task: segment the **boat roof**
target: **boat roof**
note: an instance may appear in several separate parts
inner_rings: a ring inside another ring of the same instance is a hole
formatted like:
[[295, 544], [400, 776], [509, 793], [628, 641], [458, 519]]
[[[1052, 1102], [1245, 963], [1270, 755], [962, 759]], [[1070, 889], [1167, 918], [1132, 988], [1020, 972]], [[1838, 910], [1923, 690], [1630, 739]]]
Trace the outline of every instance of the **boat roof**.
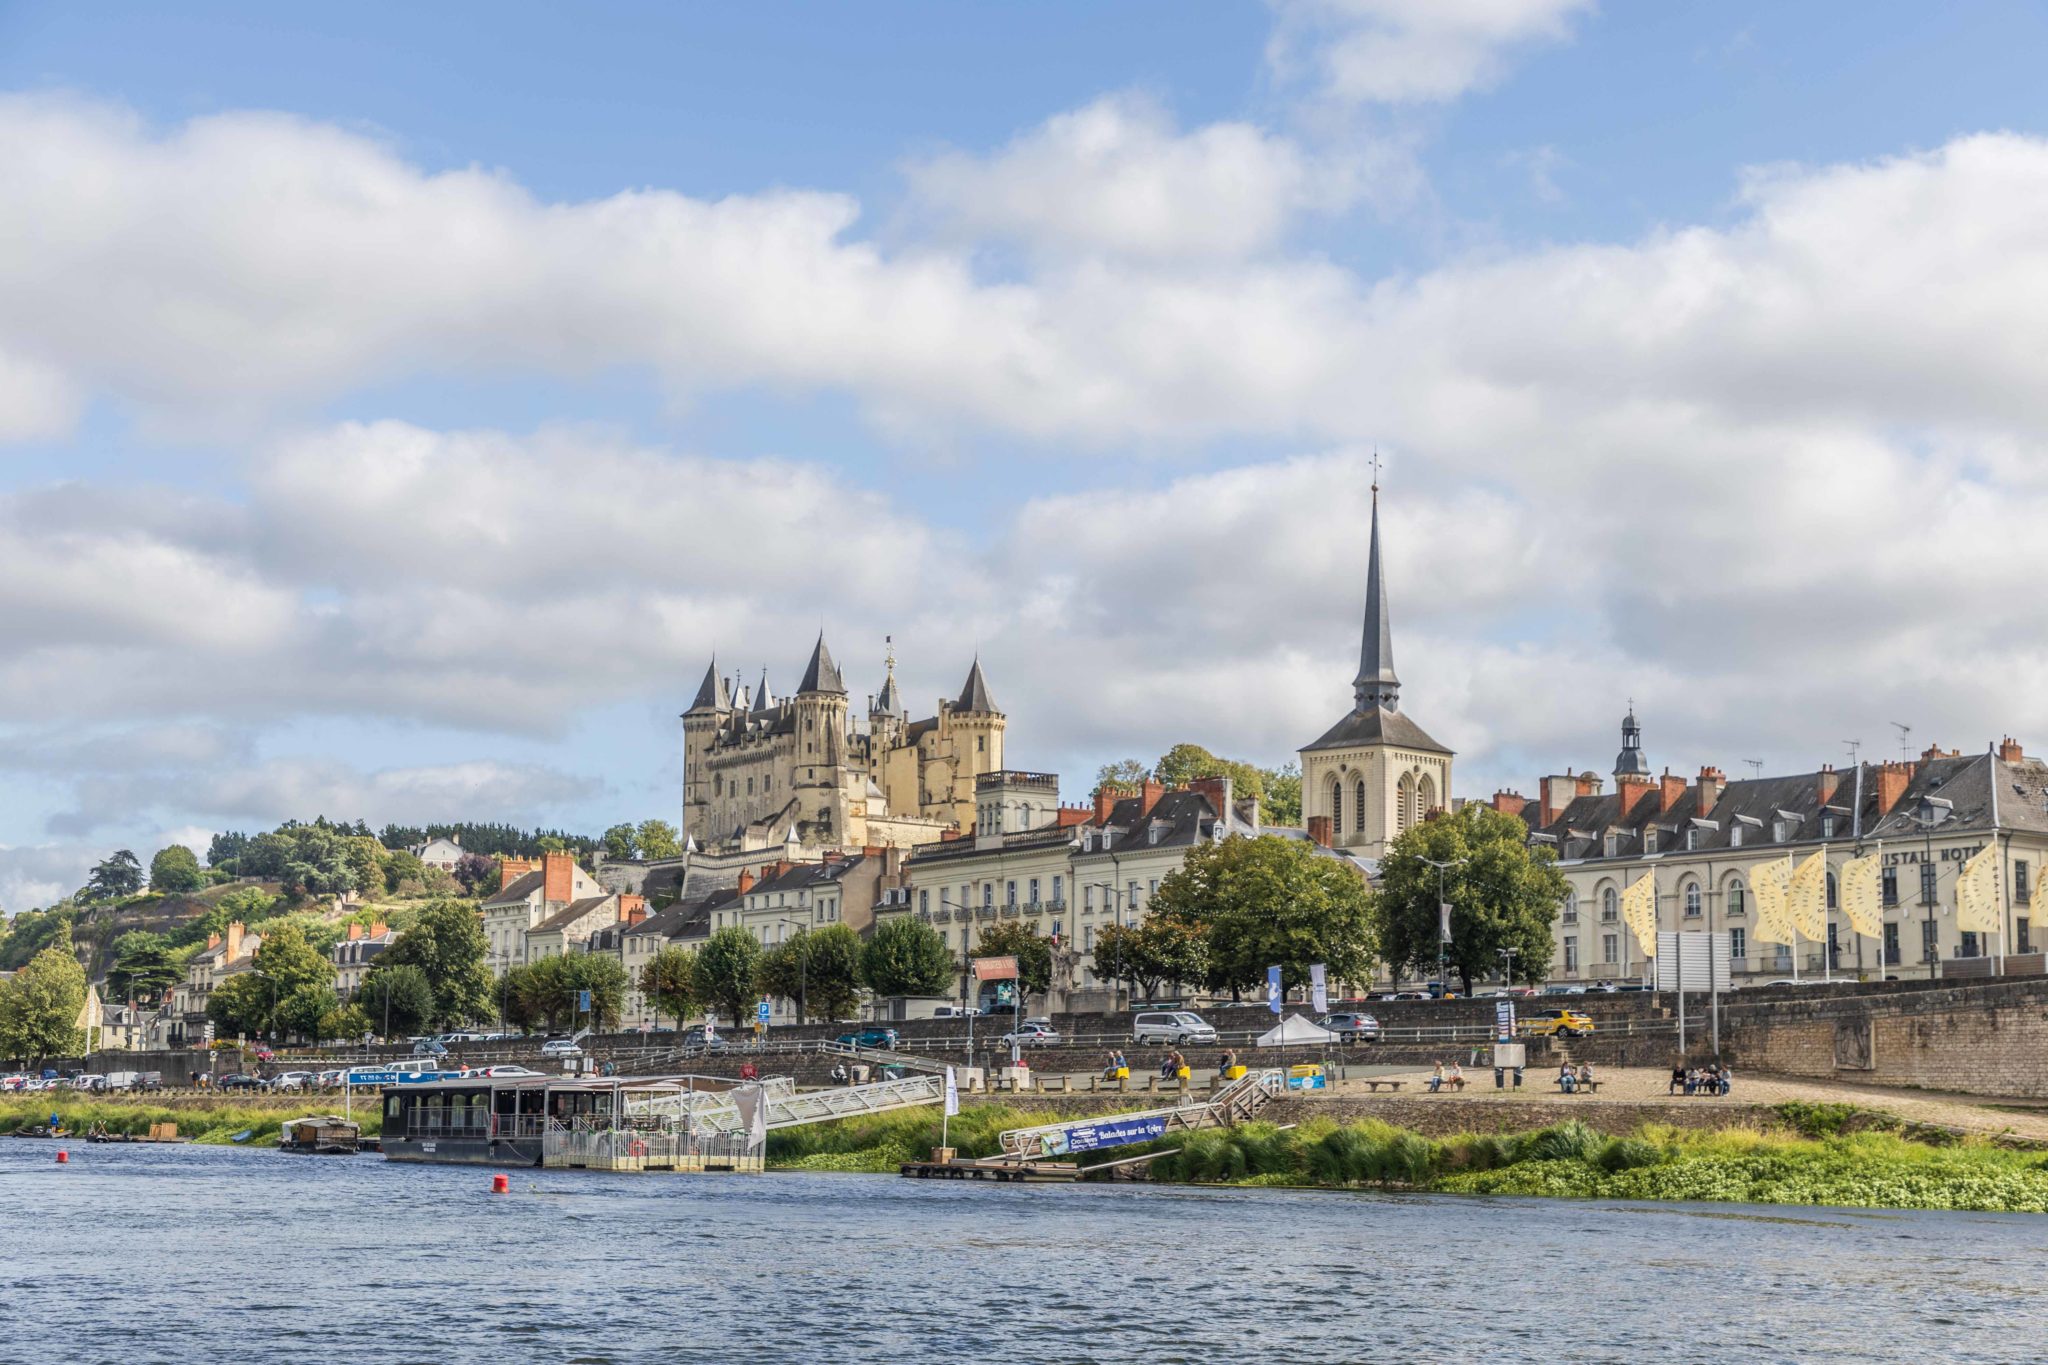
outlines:
[[686, 1074], [598, 1077], [536, 1075], [492, 1076], [482, 1075], [406, 1085], [399, 1093], [409, 1094], [433, 1092], [461, 1088], [541, 1088], [566, 1092], [607, 1093], [615, 1089], [693, 1091], [724, 1090], [748, 1083], [725, 1077]]

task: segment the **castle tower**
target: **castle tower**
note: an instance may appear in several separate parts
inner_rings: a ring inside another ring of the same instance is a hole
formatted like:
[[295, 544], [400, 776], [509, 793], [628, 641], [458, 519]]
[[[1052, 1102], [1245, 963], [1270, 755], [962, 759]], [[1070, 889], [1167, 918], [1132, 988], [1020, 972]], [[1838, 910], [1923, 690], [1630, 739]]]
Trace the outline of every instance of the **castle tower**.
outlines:
[[927, 812], [955, 822], [965, 829], [976, 822], [976, 779], [983, 774], [1002, 770], [1006, 718], [994, 702], [976, 655], [959, 697], [949, 702], [941, 701], [939, 719], [947, 750], [944, 769], [933, 765], [931, 789], [926, 792]]
[[869, 714], [870, 753], [878, 756], [900, 745], [908, 718], [894, 673], [893, 638], [885, 636], [885, 681], [881, 691], [871, 701]]
[[848, 700], [842, 677], [820, 633], [794, 697], [788, 702], [794, 713], [793, 781], [799, 805], [797, 824], [809, 828], [810, 842], [831, 843], [846, 841], [850, 832], [846, 772]]
[[1312, 836], [1371, 858], [1382, 856], [1390, 840], [1437, 809], [1449, 809], [1452, 754], [1399, 710], [1400, 684], [1394, 668], [1389, 604], [1380, 554], [1376, 478], [1373, 487], [1365, 613], [1352, 711], [1318, 739], [1300, 751], [1304, 814]]
[[683, 745], [684, 788], [682, 831], [685, 838], [705, 839], [709, 829], [712, 793], [707, 759], [714, 737], [733, 709], [732, 694], [725, 679], [721, 677], [714, 657], [690, 706], [681, 716], [684, 734]]

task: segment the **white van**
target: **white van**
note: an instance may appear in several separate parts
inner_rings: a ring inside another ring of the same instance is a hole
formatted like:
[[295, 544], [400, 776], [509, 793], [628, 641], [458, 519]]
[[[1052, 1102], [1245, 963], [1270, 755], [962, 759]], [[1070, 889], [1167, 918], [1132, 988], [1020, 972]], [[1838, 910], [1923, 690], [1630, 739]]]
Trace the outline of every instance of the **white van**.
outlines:
[[1142, 1012], [1133, 1017], [1132, 1035], [1134, 1043], [1141, 1045], [1149, 1044], [1182, 1045], [1193, 1043], [1215, 1044], [1218, 1040], [1216, 1030], [1197, 1015], [1186, 1011]]

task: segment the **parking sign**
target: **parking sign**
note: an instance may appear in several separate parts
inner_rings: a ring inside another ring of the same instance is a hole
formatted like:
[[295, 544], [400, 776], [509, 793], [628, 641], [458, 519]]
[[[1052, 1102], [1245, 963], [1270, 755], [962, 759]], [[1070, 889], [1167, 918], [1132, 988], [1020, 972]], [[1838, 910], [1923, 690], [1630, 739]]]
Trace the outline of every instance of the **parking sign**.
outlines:
[[757, 1004], [757, 1018], [760, 1023], [766, 1025], [771, 1019], [771, 1006], [769, 1001], [764, 999]]

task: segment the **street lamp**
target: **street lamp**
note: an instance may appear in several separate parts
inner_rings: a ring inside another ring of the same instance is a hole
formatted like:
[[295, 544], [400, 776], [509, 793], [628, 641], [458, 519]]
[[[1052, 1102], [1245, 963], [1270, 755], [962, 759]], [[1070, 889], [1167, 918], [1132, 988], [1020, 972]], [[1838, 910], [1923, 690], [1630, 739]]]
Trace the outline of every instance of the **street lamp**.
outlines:
[[1505, 947], [1497, 950], [1506, 960], [1506, 965], [1504, 977], [1504, 985], [1509, 988], [1513, 987], [1512, 972], [1512, 962], [1517, 950], [1511, 947]]
[[977, 1004], [969, 999], [972, 975], [972, 961], [969, 949], [971, 933], [972, 915], [969, 908], [952, 902], [941, 892], [939, 898], [941, 909], [950, 908], [959, 912], [963, 920], [962, 941], [963, 965], [962, 990], [961, 1000], [968, 1022], [967, 1045], [967, 1066], [972, 1067], [974, 1063], [974, 1021]]
[[1449, 867], [1463, 865], [1467, 860], [1463, 858], [1437, 860], [1425, 858], [1421, 861], [1436, 868], [1439, 873], [1439, 899], [1438, 904], [1440, 920], [1439, 939], [1438, 999], [1449, 995], [1445, 951], [1448, 928], [1447, 918], [1444, 914], [1445, 899], [1444, 876]]

